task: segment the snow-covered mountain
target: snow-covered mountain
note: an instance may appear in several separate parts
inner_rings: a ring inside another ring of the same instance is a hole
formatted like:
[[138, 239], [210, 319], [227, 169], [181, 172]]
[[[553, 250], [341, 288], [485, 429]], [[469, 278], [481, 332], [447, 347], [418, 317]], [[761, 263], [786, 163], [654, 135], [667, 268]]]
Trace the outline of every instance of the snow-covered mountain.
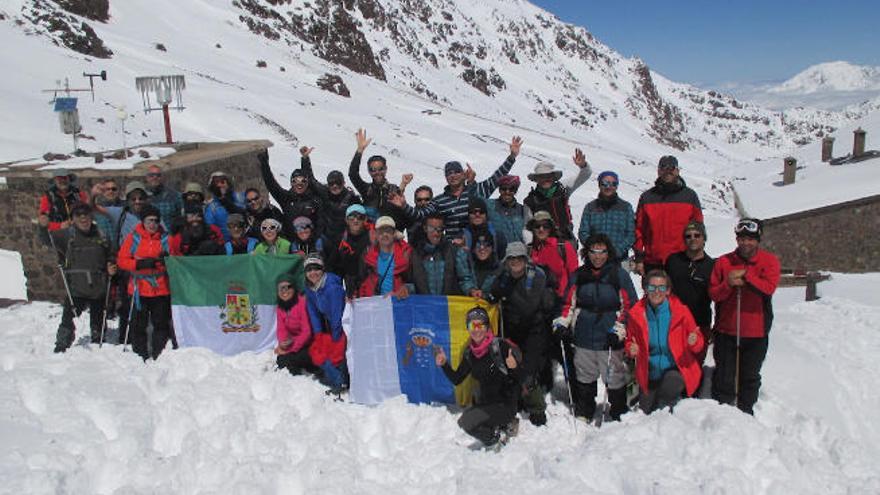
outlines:
[[767, 92], [776, 93], [794, 93], [807, 94], [825, 91], [880, 91], [880, 67], [864, 66], [851, 64], [843, 61], [835, 61], [812, 66], [804, 70], [793, 77], [778, 85], [768, 88]]
[[[114, 105], [124, 104], [130, 112], [141, 106], [131, 81], [136, 74], [181, 73], [187, 76], [189, 111], [215, 114], [177, 132], [179, 139], [221, 139], [235, 133], [233, 124], [243, 117], [272, 123], [289, 131], [304, 122], [333, 129], [343, 123], [326, 119], [331, 106], [350, 113], [383, 114], [389, 109], [373, 104], [387, 99], [406, 107], [451, 111], [469, 118], [542, 133], [580, 143], [601, 143], [625, 161], [638, 162], [669, 151], [706, 151], [716, 159], [755, 155], [806, 143], [831, 131], [852, 116], [821, 112], [778, 112], [743, 103], [732, 97], [669, 81], [635, 58], [625, 58], [593, 37], [586, 29], [567, 24], [523, 0], [488, 0], [480, 3], [445, 0], [321, 0], [310, 2], [283, 0], [236, 0], [226, 4], [190, 1], [120, 2], [108, 3], [65, 0], [5, 0], [0, 8], [3, 42], [17, 49], [2, 56], [6, 66], [38, 65], [0, 81], [5, 96], [17, 101], [14, 110], [29, 117], [15, 127], [27, 135], [0, 138], [1, 160], [43, 154], [55, 140], [40, 90], [66, 75], [82, 86], [77, 74], [107, 68], [112, 81], [98, 86], [98, 108], [80, 108], [96, 125], [85, 125], [84, 133], [95, 138], [94, 147], [113, 145]], [[147, 140], [160, 140], [162, 134], [154, 116], [132, 118], [127, 129]], [[318, 87], [341, 94], [328, 104]], [[281, 102], [298, 101], [296, 118]], [[198, 30], [190, 30], [188, 23], [197, 18]], [[637, 151], [643, 145], [657, 152]], [[211, 101], [201, 100], [210, 91]]]
[[857, 65], [842, 61], [838, 61], [814, 65], [783, 82], [747, 85], [733, 85], [727, 89], [745, 100], [773, 109], [790, 109], [794, 107], [806, 107], [834, 111], [846, 111], [862, 116], [867, 115], [865, 108], [876, 108], [880, 100], [880, 67]]

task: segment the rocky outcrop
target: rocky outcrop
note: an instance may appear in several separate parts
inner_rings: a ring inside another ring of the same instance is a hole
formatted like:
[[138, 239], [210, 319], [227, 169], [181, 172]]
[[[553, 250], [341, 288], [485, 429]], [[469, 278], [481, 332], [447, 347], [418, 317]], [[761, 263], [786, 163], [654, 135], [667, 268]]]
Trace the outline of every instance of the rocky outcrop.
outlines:
[[23, 21], [32, 25], [34, 32], [48, 36], [54, 44], [66, 47], [82, 54], [99, 58], [109, 58], [114, 54], [98, 36], [90, 25], [73, 15], [62, 10], [58, 5], [65, 4], [77, 4], [73, 7], [83, 7], [90, 2], [61, 2], [57, 4], [44, 0], [33, 0], [29, 3], [22, 6], [21, 17]]
[[93, 20], [102, 22], [106, 22], [109, 18], [109, 0], [55, 0], [58, 5], [67, 12]]
[[344, 97], [350, 97], [350, 91], [340, 76], [331, 74], [325, 74], [315, 82], [320, 88]]
[[643, 62], [638, 62], [632, 70], [635, 77], [634, 82], [634, 94], [628, 98], [626, 103], [634, 117], [641, 118], [647, 117], [649, 125], [649, 134], [658, 142], [680, 150], [688, 149], [689, 145], [685, 136], [684, 119], [679, 108], [665, 101], [661, 98], [653, 81], [650, 70]]

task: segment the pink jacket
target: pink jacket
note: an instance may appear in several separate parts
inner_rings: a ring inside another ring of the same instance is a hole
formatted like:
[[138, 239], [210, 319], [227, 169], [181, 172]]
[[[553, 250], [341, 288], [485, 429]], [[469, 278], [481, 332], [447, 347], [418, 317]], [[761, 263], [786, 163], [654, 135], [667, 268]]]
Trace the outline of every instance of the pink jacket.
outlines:
[[[286, 354], [301, 351], [309, 342], [312, 334], [311, 327], [307, 311], [306, 295], [299, 294], [297, 303], [290, 310], [286, 311], [279, 307], [276, 307], [277, 338], [278, 344], [282, 347], [281, 354]], [[285, 348], [283, 347], [286, 341], [291, 341], [290, 347]]]

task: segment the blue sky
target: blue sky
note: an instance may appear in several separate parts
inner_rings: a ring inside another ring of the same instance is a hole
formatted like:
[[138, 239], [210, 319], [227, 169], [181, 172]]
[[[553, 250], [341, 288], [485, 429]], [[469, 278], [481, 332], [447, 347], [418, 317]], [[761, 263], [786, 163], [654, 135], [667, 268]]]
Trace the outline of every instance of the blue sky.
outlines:
[[880, 66], [880, 0], [795, 1], [783, 0], [739, 0], [668, 0], [608, 2], [585, 0], [529, 0], [535, 4], [555, 14], [566, 22], [584, 26], [602, 42], [626, 56], [639, 56], [654, 70], [673, 80], [706, 86], [728, 82], [745, 83], [784, 80], [817, 63], [839, 60], [860, 64]]

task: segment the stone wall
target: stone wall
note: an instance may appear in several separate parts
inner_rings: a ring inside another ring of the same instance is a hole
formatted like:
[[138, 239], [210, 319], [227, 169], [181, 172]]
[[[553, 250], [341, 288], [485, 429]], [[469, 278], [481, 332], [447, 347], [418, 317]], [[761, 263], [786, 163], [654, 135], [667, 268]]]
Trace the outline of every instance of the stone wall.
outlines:
[[[21, 252], [28, 289], [28, 300], [62, 301], [65, 296], [64, 290], [57, 266], [57, 259], [49, 249], [38, 242], [36, 218], [41, 194], [46, 190], [51, 180], [51, 171], [38, 171], [36, 167], [14, 167], [0, 173], [6, 180], [6, 188], [0, 191], [0, 219], [4, 228], [0, 228], [0, 248]], [[166, 184], [179, 191], [188, 182], [199, 182], [207, 190], [207, 179], [213, 171], [222, 170], [233, 178], [236, 190], [241, 191], [249, 187], [255, 187], [261, 190], [264, 196], [269, 197], [260, 175], [257, 153], [273, 145], [268, 141], [242, 141], [222, 143], [190, 143], [175, 145], [177, 152], [160, 159], [146, 160], [135, 165], [132, 169], [118, 170], [95, 168], [73, 170], [77, 177], [76, 184], [80, 189], [88, 192], [95, 183], [106, 178], [114, 178], [123, 189], [129, 181], [136, 179], [142, 181], [148, 167], [155, 164], [162, 168]]]
[[870, 197], [765, 220], [762, 246], [779, 256], [783, 268], [795, 270], [819, 270], [856, 273], [880, 271], [880, 195]]

